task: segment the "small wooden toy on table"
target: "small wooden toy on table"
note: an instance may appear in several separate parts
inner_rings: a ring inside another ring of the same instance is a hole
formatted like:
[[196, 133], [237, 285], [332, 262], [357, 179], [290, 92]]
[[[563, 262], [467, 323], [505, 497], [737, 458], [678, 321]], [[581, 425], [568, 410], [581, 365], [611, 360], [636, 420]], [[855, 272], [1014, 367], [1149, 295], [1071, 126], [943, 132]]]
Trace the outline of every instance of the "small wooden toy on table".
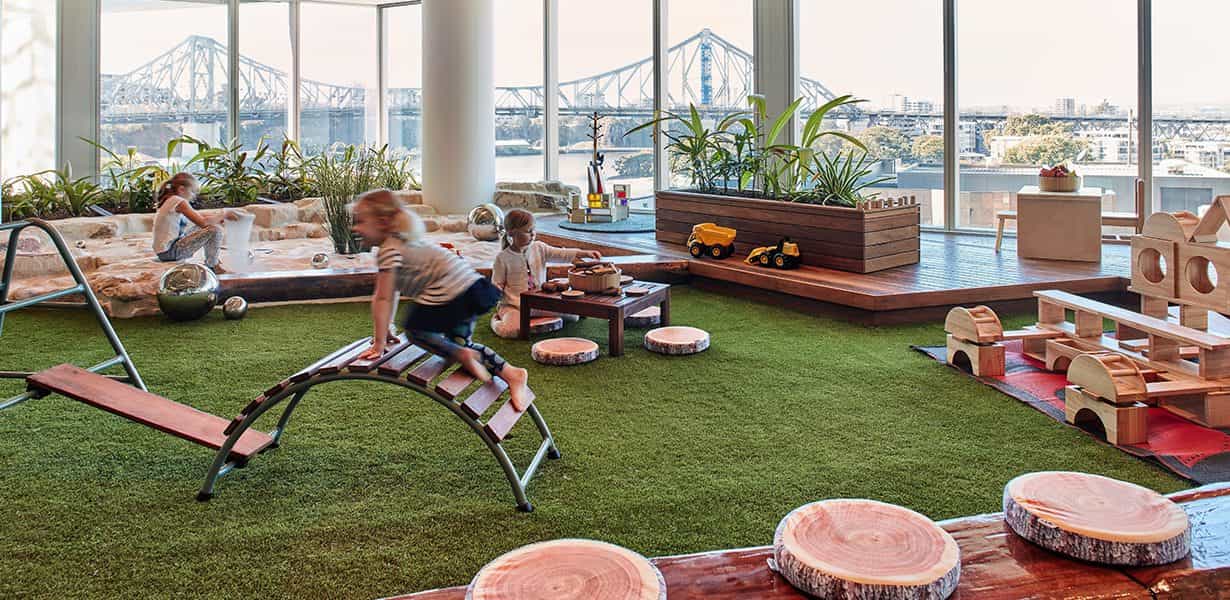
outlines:
[[[1147, 406], [1157, 406], [1202, 425], [1215, 428], [1230, 426], [1230, 338], [1209, 332], [1209, 311], [1230, 315], [1230, 249], [1216, 244], [1216, 234], [1230, 216], [1230, 196], [1221, 196], [1201, 219], [1190, 213], [1153, 213], [1145, 223], [1142, 234], [1132, 237], [1132, 274], [1130, 290], [1141, 296], [1139, 313], [1058, 290], [1038, 290], [1038, 324], [1022, 331], [998, 333], [998, 320], [989, 308], [954, 308], [947, 317], [949, 363], [967, 361], [976, 375], [1002, 375], [1004, 368], [1002, 341], [1021, 339], [1023, 353], [1044, 363], [1049, 370], [1066, 371], [1070, 385], [1065, 390], [1066, 419], [1073, 424], [1086, 420], [1100, 420], [1112, 444], [1144, 443], [1147, 433]], [[1115, 323], [1115, 336], [1104, 335], [1103, 320]]]
[[701, 223], [694, 226], [687, 242], [690, 255], [696, 258], [707, 256], [717, 259], [722, 259], [728, 257], [734, 253], [734, 240], [737, 233], [735, 229], [719, 226], [713, 223]]

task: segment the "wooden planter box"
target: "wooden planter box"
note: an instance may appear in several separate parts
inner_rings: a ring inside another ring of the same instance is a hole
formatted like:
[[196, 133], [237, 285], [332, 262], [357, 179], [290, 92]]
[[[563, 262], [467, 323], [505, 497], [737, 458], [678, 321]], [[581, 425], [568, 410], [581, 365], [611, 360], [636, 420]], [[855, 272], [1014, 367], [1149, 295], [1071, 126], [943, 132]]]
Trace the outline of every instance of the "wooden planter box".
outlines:
[[920, 262], [920, 209], [912, 198], [871, 203], [864, 208], [846, 208], [680, 191], [658, 191], [656, 195], [656, 240], [685, 245], [693, 225], [708, 222], [737, 229], [736, 255], [745, 255], [755, 247], [774, 245], [785, 235], [798, 244], [804, 264], [861, 273], [868, 273]]

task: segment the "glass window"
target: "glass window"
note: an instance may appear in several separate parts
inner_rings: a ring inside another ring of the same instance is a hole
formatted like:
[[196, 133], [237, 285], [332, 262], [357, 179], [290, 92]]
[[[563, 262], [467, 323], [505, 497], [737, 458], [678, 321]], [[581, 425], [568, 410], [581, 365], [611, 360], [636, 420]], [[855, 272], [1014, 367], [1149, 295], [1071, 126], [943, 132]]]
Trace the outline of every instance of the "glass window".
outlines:
[[544, 66], [543, 3], [539, 0], [501, 0], [495, 3], [495, 51], [494, 74], [495, 82], [496, 176], [498, 181], [541, 181], [544, 176], [543, 113], [545, 104], [542, 98]]
[[596, 111], [601, 117], [599, 151], [604, 153], [603, 175], [609, 179], [630, 168], [642, 184], [632, 183], [632, 197], [652, 195], [652, 159], [644, 159], [649, 165], [649, 178], [633, 165], [626, 165], [621, 169], [619, 163], [652, 146], [647, 135], [623, 137], [623, 132], [651, 118], [653, 113], [653, 35], [652, 0], [624, 0], [615, 11], [607, 0], [567, 0], [559, 3], [560, 154], [559, 175], [563, 182], [579, 186], [584, 194], [587, 189], [587, 167], [593, 152], [590, 115]]
[[421, 141], [422, 77], [422, 10], [420, 5], [409, 5], [384, 9], [387, 75], [387, 111], [388, 143], [391, 149], [397, 152], [408, 152], [414, 154], [412, 161], [414, 170], [419, 171]]
[[314, 154], [335, 143], [359, 145], [375, 143], [378, 137], [377, 93], [378, 67], [375, 7], [304, 2], [301, 7], [301, 144], [306, 153]]
[[1197, 211], [1210, 203], [1212, 197], [1230, 194], [1230, 82], [1220, 76], [1230, 64], [1220, 40], [1224, 37], [1224, 24], [1230, 21], [1230, 4], [1216, 0], [1169, 0], [1153, 3], [1153, 147], [1154, 209], [1166, 211], [1179, 210]]
[[[213, 144], [227, 140], [228, 103], [227, 5], [224, 1], [212, 2], [157, 0], [102, 0], [100, 58], [100, 142], [122, 155], [130, 146], [149, 158], [164, 159], [168, 140], [181, 135], [189, 135]], [[195, 153], [195, 148], [181, 146], [183, 153]]]
[[55, 3], [44, 0], [0, 0], [0, 180], [36, 172], [55, 167], [56, 46], [55, 42], [56, 22]]
[[[669, 12], [667, 29], [670, 49], [667, 59], [669, 86], [668, 110], [686, 112], [695, 105], [709, 127], [726, 115], [747, 108], [747, 97], [754, 91], [753, 51], [754, 29], [754, 4], [749, 0], [672, 0], [668, 5]], [[638, 177], [636, 188], [652, 191], [652, 170], [627, 174]], [[687, 187], [690, 182], [686, 177], [672, 170], [671, 187]], [[652, 143], [647, 130], [635, 140], [646, 149], [638, 152], [645, 154]], [[650, 159], [635, 164], [653, 166]]]
[[[867, 101], [829, 113], [824, 122], [826, 127], [839, 129], [857, 137], [867, 146], [873, 177], [896, 177], [871, 191], [885, 196], [915, 195], [920, 203], [922, 225], [944, 225], [943, 164], [943, 47], [942, 2], [935, 0], [904, 2], [897, 0], [867, 0], [857, 3], [835, 3], [822, 0], [800, 0], [800, 90], [804, 98], [800, 122], [833, 97], [848, 94]], [[820, 147], [830, 152], [852, 150], [833, 136], [820, 140]], [[808, 35], [821, 30], [823, 35]]]
[[246, 148], [254, 148], [262, 137], [272, 146], [277, 146], [288, 132], [289, 110], [288, 90], [290, 83], [292, 67], [290, 10], [287, 2], [271, 2], [260, 0], [244, 0], [239, 9], [239, 40], [240, 62], [238, 87], [239, 91], [239, 139]]
[[1022, 186], [1036, 184], [1040, 168], [1064, 162], [1075, 167], [1085, 186], [1104, 188], [1103, 210], [1134, 211], [1134, 182], [1137, 177], [1132, 120], [1136, 104], [1136, 3], [1129, 0], [1037, 0], [1028, 4], [964, 0], [959, 3], [959, 91], [961, 118], [961, 166], [957, 221], [959, 227], [992, 228], [998, 210], [1015, 209], [1017, 192]]

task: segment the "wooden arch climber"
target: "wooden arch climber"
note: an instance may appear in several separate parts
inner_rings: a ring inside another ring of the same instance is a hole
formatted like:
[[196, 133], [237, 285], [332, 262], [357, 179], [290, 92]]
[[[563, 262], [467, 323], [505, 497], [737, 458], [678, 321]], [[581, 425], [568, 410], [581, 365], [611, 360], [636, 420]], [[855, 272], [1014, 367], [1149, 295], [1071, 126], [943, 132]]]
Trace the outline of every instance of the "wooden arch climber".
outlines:
[[[244, 467], [253, 456], [278, 445], [293, 412], [311, 388], [321, 384], [344, 380], [378, 381], [410, 389], [443, 405], [465, 422], [488, 447], [508, 480], [520, 511], [533, 511], [525, 490], [544, 458], [560, 458], [547, 424], [532, 401], [524, 410], [518, 410], [506, 399], [507, 385], [498, 379], [477, 386], [473, 377], [451, 363], [409, 343], [403, 335], [378, 361], [358, 361], [358, 356], [369, 346], [370, 338], [361, 339], [329, 355], [265, 391], [230, 421], [149, 392], [58, 231], [40, 219], [0, 224], [0, 232], [9, 232], [7, 248], [16, 250], [19, 233], [31, 227], [43, 230], [50, 238], [75, 283], [72, 287], [13, 302], [7, 302], [16, 251], [7, 252], [0, 273], [0, 332], [7, 313], [74, 294], [82, 296], [116, 355], [88, 369], [65, 363], [37, 372], [0, 371], [0, 378], [25, 378], [28, 390], [0, 402], [0, 411], [54, 392], [168, 434], [217, 451], [197, 499], [210, 499], [218, 479], [237, 467]], [[543, 440], [527, 468], [519, 473], [501, 444], [525, 412], [529, 414]], [[289, 399], [276, 428], [267, 433], [251, 428], [264, 412]], [[116, 366], [125, 368], [125, 376], [100, 374]]]

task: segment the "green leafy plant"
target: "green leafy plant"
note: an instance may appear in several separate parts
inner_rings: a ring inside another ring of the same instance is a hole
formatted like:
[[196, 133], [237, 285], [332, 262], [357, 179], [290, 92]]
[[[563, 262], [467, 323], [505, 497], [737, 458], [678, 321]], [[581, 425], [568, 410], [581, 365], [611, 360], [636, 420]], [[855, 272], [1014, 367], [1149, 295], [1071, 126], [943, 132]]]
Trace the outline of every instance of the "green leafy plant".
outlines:
[[51, 172], [54, 176], [53, 186], [57, 199], [57, 207], [66, 211], [72, 216], [83, 216], [89, 213], [89, 207], [98, 204], [106, 198], [103, 188], [93, 182], [90, 177], [73, 178], [70, 166], [66, 165], [63, 169]]
[[810, 162], [802, 166], [808, 181], [812, 184], [809, 188], [796, 191], [791, 194], [791, 200], [796, 202], [834, 206], [855, 207], [860, 200], [874, 198], [876, 194], [862, 196], [862, 190], [887, 181], [892, 181], [891, 177], [870, 178], [872, 171], [868, 167], [872, 162], [865, 151], [856, 155], [854, 150], [832, 156], [822, 153], [814, 154]]
[[238, 139], [232, 139], [227, 146], [216, 148], [205, 147], [201, 152], [205, 153], [201, 159], [203, 168], [202, 195], [222, 202], [228, 205], [238, 205], [256, 202], [265, 186], [264, 172], [256, 167], [268, 152], [269, 147], [262, 137], [251, 152], [245, 151]]
[[325, 222], [336, 251], [341, 254], [353, 254], [361, 251], [360, 242], [351, 230], [353, 222], [349, 206], [359, 194], [378, 187], [379, 177], [377, 151], [352, 145], [326, 152], [313, 158], [308, 164], [308, 170], [318, 187], [322, 199]]
[[411, 156], [407, 154], [399, 156], [390, 153], [387, 144], [377, 149], [373, 147], [367, 150], [371, 154], [379, 186], [392, 190], [420, 189], [419, 184], [410, 167]]
[[296, 141], [285, 137], [278, 151], [266, 154], [266, 161], [259, 166], [265, 173], [265, 192], [274, 199], [294, 201], [305, 197], [314, 190], [312, 180], [307, 176], [308, 160], [304, 158], [301, 147]]

